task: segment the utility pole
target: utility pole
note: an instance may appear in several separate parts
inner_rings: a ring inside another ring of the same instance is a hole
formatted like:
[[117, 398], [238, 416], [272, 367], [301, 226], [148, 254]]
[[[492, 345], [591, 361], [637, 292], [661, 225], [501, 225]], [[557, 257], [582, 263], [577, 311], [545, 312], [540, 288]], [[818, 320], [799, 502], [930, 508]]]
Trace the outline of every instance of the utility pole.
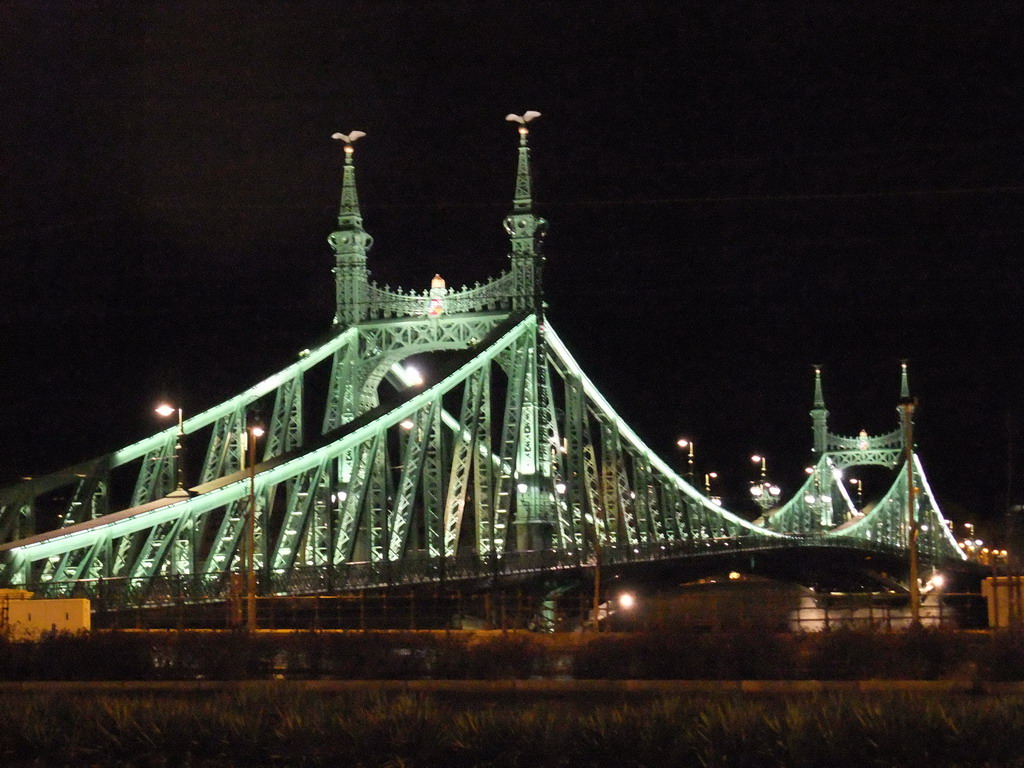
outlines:
[[916, 517], [916, 491], [913, 468], [913, 415], [917, 405], [917, 399], [908, 397], [902, 400], [899, 406], [903, 416], [904, 442], [904, 455], [907, 472], [907, 509], [908, 543], [910, 563], [909, 583], [912, 626], [920, 625], [920, 588], [918, 570], [918, 523]]
[[255, 528], [257, 508], [255, 480], [257, 459], [256, 448], [256, 439], [264, 434], [263, 428], [257, 425], [248, 426], [246, 437], [246, 447], [249, 454], [249, 487], [248, 512], [246, 522], [246, 559], [245, 563], [246, 577], [246, 626], [248, 632], [253, 633], [257, 629], [256, 606]]
[[601, 590], [602, 548], [601, 538], [604, 526], [603, 506], [595, 510], [594, 523], [594, 551], [595, 561], [593, 603], [592, 607], [594, 626], [596, 633], [601, 631], [599, 615]]

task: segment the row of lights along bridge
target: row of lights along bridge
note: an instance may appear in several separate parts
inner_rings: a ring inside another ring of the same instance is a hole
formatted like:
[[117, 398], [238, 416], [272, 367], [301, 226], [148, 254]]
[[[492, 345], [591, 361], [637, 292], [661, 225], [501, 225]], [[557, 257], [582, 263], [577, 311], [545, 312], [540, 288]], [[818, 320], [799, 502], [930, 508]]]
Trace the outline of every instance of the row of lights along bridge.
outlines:
[[[782, 492], [780, 486], [768, 478], [766, 457], [760, 454], [755, 454], [750, 457], [751, 462], [759, 468], [759, 474], [756, 480], [751, 481], [749, 490], [752, 500], [758, 505], [763, 515], [778, 504]], [[676, 444], [684, 453], [688, 480], [693, 486], [697, 477], [695, 469], [695, 441], [689, 438], [679, 438]], [[709, 471], [704, 473], [704, 492], [714, 504], [722, 506], [721, 496], [712, 494], [712, 483], [720, 477], [717, 472]], [[863, 481], [858, 478], [849, 478], [848, 482], [857, 490], [857, 509], [863, 508]], [[815, 470], [809, 467], [805, 470], [810, 474]], [[821, 501], [831, 501], [825, 495]], [[807, 499], [808, 503], [814, 503], [815, 499]]]

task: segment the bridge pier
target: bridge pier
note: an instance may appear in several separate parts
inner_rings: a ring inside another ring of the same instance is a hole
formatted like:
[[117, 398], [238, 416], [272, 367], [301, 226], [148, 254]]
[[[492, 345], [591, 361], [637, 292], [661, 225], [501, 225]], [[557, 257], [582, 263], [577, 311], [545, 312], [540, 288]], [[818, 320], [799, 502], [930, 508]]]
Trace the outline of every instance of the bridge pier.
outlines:
[[546, 551], [554, 548], [554, 531], [552, 523], [546, 521], [534, 520], [515, 523], [516, 533], [516, 548], [518, 552], [537, 551]]

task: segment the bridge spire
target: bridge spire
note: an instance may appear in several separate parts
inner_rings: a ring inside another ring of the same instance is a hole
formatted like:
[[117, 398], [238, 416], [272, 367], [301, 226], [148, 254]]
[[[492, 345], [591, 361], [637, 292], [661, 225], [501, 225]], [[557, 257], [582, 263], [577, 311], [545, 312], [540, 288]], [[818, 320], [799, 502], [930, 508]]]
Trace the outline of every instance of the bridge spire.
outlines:
[[543, 260], [541, 242], [546, 232], [547, 222], [533, 213], [532, 177], [530, 168], [527, 123], [540, 116], [539, 112], [531, 110], [521, 115], [510, 114], [505, 117], [507, 121], [519, 123], [518, 131], [520, 136], [515, 190], [512, 213], [503, 221], [511, 240], [511, 266], [514, 277], [513, 309], [527, 310], [539, 313], [542, 308], [542, 284], [541, 275]]
[[904, 359], [901, 363], [900, 403], [897, 407], [897, 412], [899, 416], [901, 432], [905, 439], [907, 432], [907, 420], [913, 418], [912, 414], [913, 408], [906, 408], [905, 404], [914, 402], [910, 392], [908, 376], [908, 362]]
[[328, 241], [335, 252], [336, 306], [335, 325], [349, 326], [367, 317], [369, 287], [368, 283], [367, 254], [372, 246], [373, 238], [364, 230], [356, 185], [353, 142], [366, 134], [361, 131], [353, 131], [348, 134], [334, 133], [332, 138], [344, 141], [345, 160], [338, 220], [338, 229], [329, 236]]
[[900, 396], [901, 400], [905, 400], [911, 397], [908, 379], [908, 364], [906, 360], [901, 361], [901, 379]]
[[813, 452], [820, 454], [826, 452], [828, 431], [827, 420], [829, 413], [826, 408], [823, 395], [820, 364], [814, 364], [815, 377], [813, 406], [809, 413], [812, 419], [813, 429]]

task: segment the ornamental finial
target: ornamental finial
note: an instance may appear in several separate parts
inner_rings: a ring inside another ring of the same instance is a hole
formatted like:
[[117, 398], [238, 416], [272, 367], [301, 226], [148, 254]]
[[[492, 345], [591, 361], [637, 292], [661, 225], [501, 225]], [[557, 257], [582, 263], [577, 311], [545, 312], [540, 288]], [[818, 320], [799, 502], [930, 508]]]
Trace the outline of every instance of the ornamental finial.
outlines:
[[904, 360], [901, 363], [901, 375], [900, 398], [902, 402], [910, 399], [910, 391], [908, 377], [908, 361]]

